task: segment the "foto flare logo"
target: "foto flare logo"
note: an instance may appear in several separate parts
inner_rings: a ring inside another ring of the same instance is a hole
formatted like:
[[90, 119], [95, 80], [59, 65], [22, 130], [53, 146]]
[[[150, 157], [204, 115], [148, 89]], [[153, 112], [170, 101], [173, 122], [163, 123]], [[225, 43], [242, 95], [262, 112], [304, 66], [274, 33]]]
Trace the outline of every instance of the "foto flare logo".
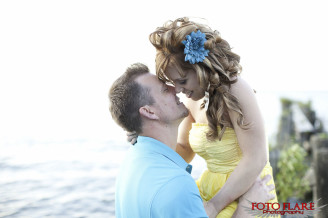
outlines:
[[319, 207], [318, 206], [317, 204], [320, 199], [315, 202], [303, 203], [272, 203], [250, 202], [249, 200], [249, 206], [242, 206], [250, 215], [260, 217], [266, 217], [270, 216], [272, 217], [282, 215], [290, 216], [295, 217], [295, 216], [300, 217], [305, 217], [314, 216], [314, 215], [319, 213], [323, 207], [327, 206], [328, 205], [324, 205]]

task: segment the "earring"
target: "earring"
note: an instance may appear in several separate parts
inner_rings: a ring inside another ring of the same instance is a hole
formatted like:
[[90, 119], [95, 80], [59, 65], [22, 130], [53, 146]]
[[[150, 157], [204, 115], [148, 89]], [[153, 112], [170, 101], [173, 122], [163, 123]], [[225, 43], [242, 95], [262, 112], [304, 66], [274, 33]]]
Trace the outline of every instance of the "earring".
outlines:
[[207, 111], [209, 104], [209, 92], [210, 84], [209, 82], [207, 90], [205, 92], [204, 100], [205, 106], [204, 104], [205, 111]]

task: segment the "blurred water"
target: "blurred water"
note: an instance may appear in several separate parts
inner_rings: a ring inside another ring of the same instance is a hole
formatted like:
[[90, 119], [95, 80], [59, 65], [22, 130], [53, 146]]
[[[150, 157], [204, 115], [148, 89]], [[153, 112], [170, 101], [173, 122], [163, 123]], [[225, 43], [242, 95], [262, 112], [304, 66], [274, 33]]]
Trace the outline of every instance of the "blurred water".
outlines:
[[0, 149], [0, 217], [25, 217], [29, 218], [38, 217], [114, 217], [114, 186], [115, 178], [118, 172], [118, 167], [123, 157], [128, 145], [123, 143], [109, 142], [93, 142], [77, 140], [52, 143], [28, 141], [29, 142], [10, 142], [2, 143]]

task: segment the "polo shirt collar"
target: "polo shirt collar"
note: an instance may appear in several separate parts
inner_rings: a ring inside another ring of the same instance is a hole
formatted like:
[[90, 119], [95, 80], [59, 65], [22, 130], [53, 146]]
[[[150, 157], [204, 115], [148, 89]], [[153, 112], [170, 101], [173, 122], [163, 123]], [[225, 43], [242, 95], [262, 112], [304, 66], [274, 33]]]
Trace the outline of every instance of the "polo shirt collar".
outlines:
[[169, 147], [163, 143], [153, 138], [144, 136], [138, 136], [136, 145], [134, 146], [142, 148], [144, 150], [150, 151], [161, 154], [172, 161], [180, 167], [185, 170], [191, 175], [192, 165], [188, 164], [179, 154]]

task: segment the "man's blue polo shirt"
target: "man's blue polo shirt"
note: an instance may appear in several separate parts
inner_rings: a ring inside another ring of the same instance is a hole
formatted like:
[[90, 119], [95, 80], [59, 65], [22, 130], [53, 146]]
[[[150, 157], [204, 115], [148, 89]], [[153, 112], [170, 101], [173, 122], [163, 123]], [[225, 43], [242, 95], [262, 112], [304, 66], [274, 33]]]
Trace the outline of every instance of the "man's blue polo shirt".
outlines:
[[195, 182], [190, 174], [192, 166], [185, 162], [183, 158], [177, 153], [166, 145], [159, 141], [149, 137], [138, 136], [138, 141], [135, 146], [131, 147], [121, 168], [120, 173], [116, 181], [116, 194], [115, 201], [117, 218], [155, 218], [160, 217], [175, 218], [194, 218], [207, 217], [204, 209], [202, 200]]

